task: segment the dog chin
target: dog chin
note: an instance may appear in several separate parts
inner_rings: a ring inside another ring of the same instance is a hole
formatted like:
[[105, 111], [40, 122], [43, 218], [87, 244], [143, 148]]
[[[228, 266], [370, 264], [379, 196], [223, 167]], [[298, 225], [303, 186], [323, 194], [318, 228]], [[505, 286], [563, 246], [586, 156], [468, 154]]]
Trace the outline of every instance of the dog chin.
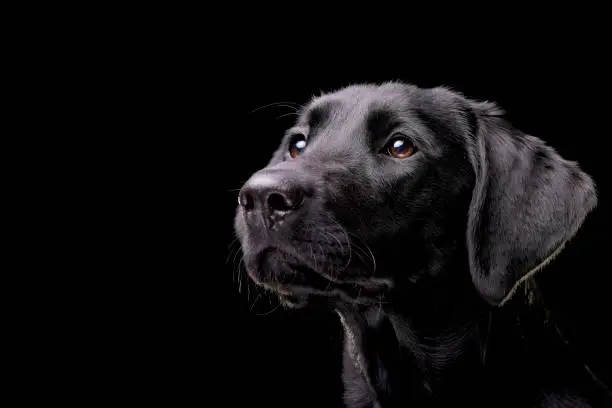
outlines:
[[300, 309], [306, 306], [309, 302], [309, 295], [305, 293], [296, 293], [292, 291], [290, 287], [281, 286], [277, 283], [273, 283], [260, 280], [252, 271], [246, 270], [249, 277], [254, 283], [275, 294], [278, 298], [281, 305], [290, 309]]

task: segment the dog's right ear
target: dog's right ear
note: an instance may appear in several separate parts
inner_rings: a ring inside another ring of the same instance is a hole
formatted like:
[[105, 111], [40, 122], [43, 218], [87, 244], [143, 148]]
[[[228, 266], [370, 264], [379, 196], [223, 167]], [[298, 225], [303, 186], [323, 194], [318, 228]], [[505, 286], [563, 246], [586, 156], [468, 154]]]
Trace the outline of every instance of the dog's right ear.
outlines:
[[494, 104], [471, 102], [471, 109], [468, 120], [473, 130], [468, 137], [466, 148], [474, 169], [475, 183], [468, 215], [467, 242], [472, 281], [483, 298], [493, 305], [503, 304], [524, 280], [530, 277], [561, 251], [564, 245], [579, 229], [588, 213], [597, 205], [595, 185], [592, 179], [578, 167], [577, 163], [563, 159], [556, 151], [537, 138], [527, 135], [516, 129], [501, 117], [502, 113]]

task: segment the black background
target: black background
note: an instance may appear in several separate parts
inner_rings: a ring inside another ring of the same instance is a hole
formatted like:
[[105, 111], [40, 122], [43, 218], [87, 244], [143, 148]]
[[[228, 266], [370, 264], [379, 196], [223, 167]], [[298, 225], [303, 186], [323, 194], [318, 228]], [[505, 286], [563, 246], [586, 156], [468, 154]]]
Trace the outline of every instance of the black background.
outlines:
[[232, 248], [236, 191], [251, 174], [266, 164], [292, 118], [285, 107], [256, 108], [282, 101], [305, 103], [314, 94], [354, 83], [402, 80], [422, 86], [448, 85], [472, 98], [496, 101], [507, 111], [511, 121], [518, 127], [549, 142], [567, 159], [575, 160], [595, 179], [600, 193], [600, 205], [567, 249], [541, 276], [542, 284], [561, 324], [582, 359], [610, 385], [612, 372], [604, 353], [612, 339], [609, 333], [608, 238], [609, 97], [610, 81], [605, 51], [596, 40], [592, 48], [566, 43], [504, 43], [482, 49], [434, 46], [407, 53], [360, 45], [350, 50], [337, 46], [329, 56], [312, 47], [287, 49], [258, 37], [229, 46], [176, 41], [141, 55], [138, 47], [128, 48], [124, 60], [137, 63], [114, 64], [123, 85], [114, 112], [129, 118], [132, 128], [119, 131], [116, 141], [125, 147], [123, 158], [129, 168], [120, 186], [125, 200], [120, 202], [125, 221], [115, 247], [130, 258], [129, 264], [122, 263], [112, 283], [115, 299], [105, 300], [101, 316], [114, 312], [97, 334], [103, 339], [98, 363], [109, 370], [100, 393], [128, 392], [133, 400], [167, 401], [178, 405], [189, 402], [211, 406], [332, 407], [339, 403], [341, 330], [335, 317], [285, 311], [266, 295], [258, 299], [255, 287], [247, 284], [238, 292]]

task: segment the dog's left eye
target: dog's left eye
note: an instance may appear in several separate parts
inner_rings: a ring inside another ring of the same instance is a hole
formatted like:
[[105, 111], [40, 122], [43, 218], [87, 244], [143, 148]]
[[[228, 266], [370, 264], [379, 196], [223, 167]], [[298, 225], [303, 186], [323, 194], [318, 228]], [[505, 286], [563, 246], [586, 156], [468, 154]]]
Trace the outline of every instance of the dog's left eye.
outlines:
[[292, 158], [295, 158], [301, 154], [305, 148], [307, 144], [306, 139], [304, 135], [299, 134], [294, 136], [293, 136], [290, 142], [289, 147], [289, 153]]
[[416, 148], [414, 145], [407, 137], [400, 134], [394, 135], [385, 147], [385, 151], [390, 155], [394, 157], [403, 159], [412, 156], [416, 152]]

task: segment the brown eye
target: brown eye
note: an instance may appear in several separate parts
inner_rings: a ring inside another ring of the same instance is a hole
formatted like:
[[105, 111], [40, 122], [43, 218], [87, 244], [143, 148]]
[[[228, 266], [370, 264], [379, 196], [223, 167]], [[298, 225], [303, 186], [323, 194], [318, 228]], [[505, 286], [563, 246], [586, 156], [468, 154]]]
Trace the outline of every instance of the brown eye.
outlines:
[[292, 158], [296, 158], [297, 157], [302, 153], [305, 148], [307, 144], [306, 139], [304, 135], [299, 134], [294, 136], [293, 137], [290, 142], [289, 147], [289, 153]]
[[393, 137], [386, 146], [386, 152], [390, 155], [394, 157], [402, 159], [407, 158], [413, 155], [416, 151], [414, 144], [406, 137], [398, 134], [398, 135]]

